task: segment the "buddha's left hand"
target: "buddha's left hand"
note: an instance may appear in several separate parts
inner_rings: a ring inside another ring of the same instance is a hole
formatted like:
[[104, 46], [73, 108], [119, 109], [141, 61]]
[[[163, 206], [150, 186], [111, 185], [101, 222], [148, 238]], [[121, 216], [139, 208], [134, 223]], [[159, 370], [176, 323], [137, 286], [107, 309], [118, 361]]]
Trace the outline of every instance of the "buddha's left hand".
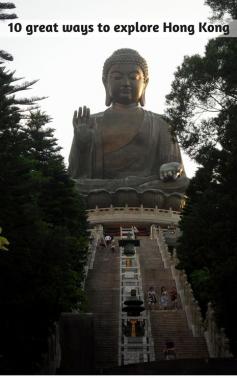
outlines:
[[166, 163], [160, 166], [160, 179], [163, 181], [174, 181], [179, 177], [180, 177], [183, 171], [183, 167], [181, 163], [175, 162], [169, 162], [171, 163]]

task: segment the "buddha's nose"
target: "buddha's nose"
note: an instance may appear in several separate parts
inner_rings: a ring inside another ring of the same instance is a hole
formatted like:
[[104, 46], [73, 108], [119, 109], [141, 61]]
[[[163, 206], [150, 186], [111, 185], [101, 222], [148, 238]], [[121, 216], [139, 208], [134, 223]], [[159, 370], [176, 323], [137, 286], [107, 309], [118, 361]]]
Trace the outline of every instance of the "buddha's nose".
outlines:
[[122, 81], [122, 85], [125, 86], [130, 86], [130, 81], [128, 77], [126, 76], [124, 76]]

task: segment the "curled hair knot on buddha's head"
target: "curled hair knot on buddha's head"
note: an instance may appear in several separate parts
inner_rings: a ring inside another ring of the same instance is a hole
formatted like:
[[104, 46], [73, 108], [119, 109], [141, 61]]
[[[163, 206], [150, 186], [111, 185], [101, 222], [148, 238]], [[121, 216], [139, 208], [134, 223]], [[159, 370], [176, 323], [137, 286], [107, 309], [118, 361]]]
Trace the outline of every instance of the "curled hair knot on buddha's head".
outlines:
[[107, 79], [109, 71], [114, 64], [121, 64], [128, 63], [135, 64], [141, 68], [143, 72], [144, 76], [144, 79], [147, 80], [148, 78], [148, 66], [146, 60], [135, 50], [127, 48], [123, 48], [115, 51], [104, 63], [102, 76], [104, 83]]

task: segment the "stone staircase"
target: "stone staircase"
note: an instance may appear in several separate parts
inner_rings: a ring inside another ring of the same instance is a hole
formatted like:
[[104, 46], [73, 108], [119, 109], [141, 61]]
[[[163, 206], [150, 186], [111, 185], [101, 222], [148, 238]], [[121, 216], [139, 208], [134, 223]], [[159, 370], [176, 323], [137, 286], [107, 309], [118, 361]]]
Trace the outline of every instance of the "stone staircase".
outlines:
[[[180, 299], [178, 296], [178, 309], [171, 309], [171, 304], [169, 309], [160, 311], [158, 303], [155, 309], [150, 311], [151, 329], [154, 342], [156, 360], [160, 360], [164, 359], [163, 351], [166, 341], [173, 341], [175, 345], [177, 359], [193, 358], [194, 359], [207, 358], [208, 355], [206, 343], [203, 337], [193, 337], [192, 333], [188, 326], [186, 315], [182, 308]], [[159, 300], [160, 291], [162, 286], [165, 286], [168, 291], [171, 287], [175, 286], [175, 282], [172, 277], [171, 270], [169, 269], [165, 269], [162, 260], [156, 241], [145, 238], [141, 238], [141, 245], [138, 251], [140, 262], [143, 286], [144, 291], [146, 294], [150, 286], [154, 287]]]
[[98, 371], [105, 367], [118, 366], [118, 337], [119, 317], [119, 252], [117, 247], [115, 252], [112, 252], [110, 248], [98, 247], [96, 253], [93, 270], [90, 270], [86, 282], [86, 292], [88, 296], [88, 310], [93, 313], [94, 317], [95, 345], [95, 366]]
[[[110, 248], [98, 247], [96, 253], [93, 270], [89, 271], [85, 289], [88, 296], [88, 310], [94, 315], [95, 349], [95, 368], [98, 373], [118, 365], [119, 305], [119, 253], [118, 246], [113, 254]], [[158, 305], [150, 313], [151, 330], [154, 343], [156, 361], [164, 359], [163, 352], [166, 341], [173, 341], [175, 345], [176, 351], [177, 359], [199, 359], [208, 358], [208, 354], [206, 344], [203, 337], [193, 337], [191, 330], [189, 329], [185, 313], [181, 306], [180, 298], [178, 298], [178, 309], [160, 310]], [[147, 293], [150, 286], [154, 286], [156, 292], [159, 298], [161, 286], [165, 286], [168, 291], [175, 284], [170, 269], [165, 269], [162, 260], [156, 241], [152, 240], [145, 236], [137, 236], [141, 241], [141, 245], [137, 248], [140, 264], [143, 288], [144, 293]], [[146, 302], [144, 307], [148, 308]]]
[[207, 358], [208, 354], [205, 340], [201, 337], [193, 337], [191, 330], [188, 328], [186, 316], [183, 310], [179, 309], [178, 311], [174, 310], [152, 311], [150, 319], [151, 319], [152, 334], [153, 336], [155, 350], [156, 360], [164, 359], [163, 350], [165, 346], [165, 341], [170, 340], [174, 342], [175, 346], [176, 354], [177, 359], [191, 358], [189, 359]]

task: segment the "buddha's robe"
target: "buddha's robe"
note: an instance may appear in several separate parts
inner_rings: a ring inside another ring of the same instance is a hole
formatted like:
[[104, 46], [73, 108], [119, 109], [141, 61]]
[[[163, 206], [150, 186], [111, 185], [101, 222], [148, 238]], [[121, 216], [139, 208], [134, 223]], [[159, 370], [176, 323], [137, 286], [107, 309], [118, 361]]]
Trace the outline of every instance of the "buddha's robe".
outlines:
[[78, 140], [74, 137], [69, 158], [69, 172], [73, 179], [77, 179], [82, 191], [87, 191], [92, 189], [105, 188], [109, 190], [115, 190], [119, 187], [146, 188], [157, 188], [165, 191], [167, 189], [173, 191], [175, 190], [183, 192], [183, 185], [178, 184], [179, 180], [175, 183], [163, 183], [160, 179], [160, 166], [165, 163], [174, 162], [182, 162], [179, 146], [171, 135], [168, 124], [159, 115], [152, 112], [139, 108], [129, 114], [113, 111], [109, 109], [104, 112], [92, 115], [91, 118], [91, 136], [85, 140]]

